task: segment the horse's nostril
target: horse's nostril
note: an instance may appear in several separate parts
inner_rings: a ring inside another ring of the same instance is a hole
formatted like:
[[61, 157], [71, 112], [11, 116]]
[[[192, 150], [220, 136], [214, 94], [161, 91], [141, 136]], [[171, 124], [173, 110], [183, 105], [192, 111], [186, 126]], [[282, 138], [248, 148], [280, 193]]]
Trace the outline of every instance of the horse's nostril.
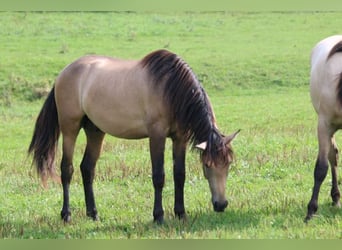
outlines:
[[219, 212], [223, 212], [227, 206], [228, 205], [228, 201], [227, 200], [221, 203], [219, 202], [214, 202], [213, 207], [214, 205], [214, 211]]

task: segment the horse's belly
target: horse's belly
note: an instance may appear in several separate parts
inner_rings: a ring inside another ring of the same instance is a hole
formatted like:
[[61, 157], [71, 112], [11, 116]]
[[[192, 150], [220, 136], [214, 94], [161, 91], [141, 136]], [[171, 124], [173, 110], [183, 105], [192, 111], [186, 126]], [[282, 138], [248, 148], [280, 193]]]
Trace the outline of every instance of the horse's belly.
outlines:
[[128, 139], [137, 139], [144, 138], [148, 136], [148, 132], [147, 127], [143, 119], [139, 117], [135, 117], [129, 116], [122, 114], [117, 115], [110, 117], [103, 117], [99, 116], [89, 117], [96, 126], [101, 130], [106, 133], [116, 137]]
[[148, 136], [148, 132], [146, 128], [147, 127], [140, 123], [128, 124], [130, 125], [124, 124], [114, 123], [112, 127], [107, 129], [109, 130], [107, 131], [103, 131], [113, 136], [121, 138], [130, 139], [136, 139], [145, 138]]

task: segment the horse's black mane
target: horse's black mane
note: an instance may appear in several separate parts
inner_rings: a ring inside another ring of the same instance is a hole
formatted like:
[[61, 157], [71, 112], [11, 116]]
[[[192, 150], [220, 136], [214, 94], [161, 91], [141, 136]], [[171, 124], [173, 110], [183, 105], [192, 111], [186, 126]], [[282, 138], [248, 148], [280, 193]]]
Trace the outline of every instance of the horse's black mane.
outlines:
[[164, 95], [170, 107], [172, 115], [186, 136], [188, 141], [191, 141], [193, 145], [207, 141], [210, 143], [218, 140], [220, 134], [214, 124], [214, 115], [206, 93], [189, 66], [179, 57], [177, 55], [166, 50], [159, 50], [149, 54], [143, 58], [141, 62], [143, 67], [146, 67], [150, 72], [154, 80], [154, 84], [160, 84], [164, 83]]

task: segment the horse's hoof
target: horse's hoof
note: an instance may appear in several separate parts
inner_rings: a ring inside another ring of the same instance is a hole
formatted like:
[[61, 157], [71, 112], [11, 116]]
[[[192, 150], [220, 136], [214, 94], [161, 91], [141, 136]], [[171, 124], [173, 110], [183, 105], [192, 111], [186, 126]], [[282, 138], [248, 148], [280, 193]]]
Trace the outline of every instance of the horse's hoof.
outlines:
[[70, 223], [71, 221], [71, 216], [72, 215], [68, 214], [64, 216], [62, 216], [62, 218], [65, 224], [66, 223]]
[[99, 221], [99, 218], [97, 214], [95, 215], [90, 216], [88, 217], [92, 218], [93, 221]]
[[317, 211], [311, 212], [313, 211], [309, 212], [308, 212], [304, 220], [305, 223], [308, 223], [314, 216], [316, 212]]
[[158, 225], [162, 225], [164, 222], [164, 218], [162, 217], [157, 217], [159, 218], [154, 218], [154, 223], [156, 223]]
[[98, 214], [97, 216], [97, 211], [93, 211], [91, 212], [87, 212], [87, 216], [93, 219], [93, 221], [98, 221], [99, 219]]
[[341, 204], [340, 201], [336, 201], [335, 203], [335, 200], [332, 204], [332, 206], [333, 206], [337, 208], [341, 208]]
[[308, 223], [309, 221], [309, 219], [310, 221], [313, 216], [311, 215], [307, 215], [304, 220], [305, 223]]
[[187, 219], [187, 215], [184, 211], [183, 213], [176, 213], [176, 217], [180, 220], [182, 220], [186, 221]]
[[310, 201], [307, 207], [307, 216], [306, 216], [304, 221], [305, 221], [306, 224], [309, 220], [313, 219], [312, 218], [316, 213], [318, 209], [318, 206], [317, 201], [313, 201], [315, 200], [311, 201]]
[[61, 217], [64, 222], [65, 223], [69, 223], [71, 220], [71, 213], [69, 212], [63, 212], [62, 210], [61, 215]]

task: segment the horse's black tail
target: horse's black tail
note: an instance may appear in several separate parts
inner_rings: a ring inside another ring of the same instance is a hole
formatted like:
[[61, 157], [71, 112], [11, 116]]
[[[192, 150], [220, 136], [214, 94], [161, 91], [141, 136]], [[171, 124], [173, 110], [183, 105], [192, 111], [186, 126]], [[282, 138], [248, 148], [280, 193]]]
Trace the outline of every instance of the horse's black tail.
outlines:
[[33, 164], [35, 165], [45, 187], [48, 176], [52, 176], [56, 181], [55, 163], [54, 163], [57, 144], [60, 133], [56, 104], [55, 99], [55, 92], [53, 87], [46, 100], [37, 118], [31, 142], [28, 151], [29, 154], [33, 153]]
[[[341, 73], [337, 76], [338, 80], [338, 83], [336, 91], [337, 91], [337, 97], [340, 104], [342, 107], [342, 73]], [[341, 53], [342, 51], [342, 41], [338, 41], [340, 42], [336, 43], [334, 47], [333, 47], [328, 55], [327, 60], [328, 60], [334, 55], [337, 53]]]
[[342, 41], [341, 41], [337, 43], [336, 43], [334, 47], [332, 48], [327, 57], [327, 60], [329, 60], [334, 54], [342, 52]]

